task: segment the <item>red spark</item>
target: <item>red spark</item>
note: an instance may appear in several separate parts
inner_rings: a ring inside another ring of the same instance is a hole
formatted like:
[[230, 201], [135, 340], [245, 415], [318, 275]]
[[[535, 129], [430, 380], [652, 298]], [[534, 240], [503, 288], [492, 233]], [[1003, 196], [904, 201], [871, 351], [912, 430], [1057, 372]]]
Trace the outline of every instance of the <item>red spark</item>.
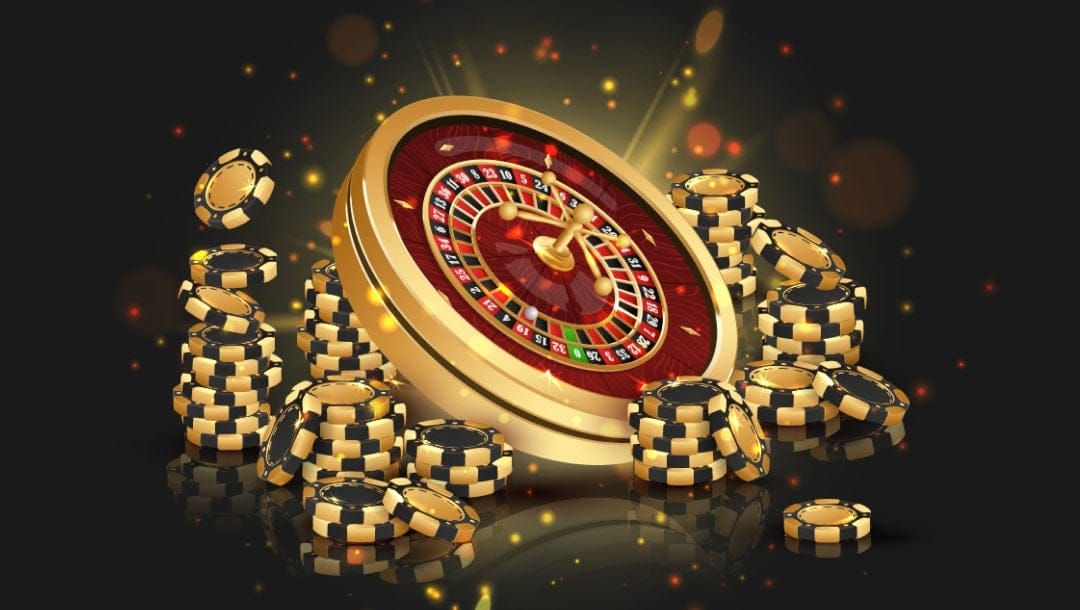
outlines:
[[181, 124], [175, 124], [172, 128], [171, 132], [174, 138], [179, 139], [183, 137], [186, 133], [186, 127]]
[[456, 62], [460, 61], [460, 57], [458, 53], [453, 53], [451, 56], [451, 61]]
[[789, 42], [784, 42], [779, 45], [779, 52], [782, 57], [790, 57], [793, 53], [793, 47]]
[[916, 387], [915, 393], [918, 398], [925, 398], [928, 393], [928, 387], [921, 385]]
[[133, 373], [141, 369], [141, 363], [137, 360], [132, 359], [129, 364], [129, 368]]
[[592, 52], [596, 52], [599, 48], [597, 43], [594, 43], [590, 44], [589, 49]]
[[989, 296], [995, 294], [997, 288], [995, 280], [988, 280], [984, 282], [982, 289], [984, 293]]
[[842, 227], [837, 227], [836, 232], [839, 235], [843, 235], [844, 233], [844, 228]]
[[298, 78], [298, 72], [294, 70], [293, 70], [288, 73], [288, 79], [291, 81], [296, 81]]
[[560, 51], [552, 51], [548, 56], [549, 59], [553, 62], [558, 62], [561, 56], [559, 52]]
[[558, 149], [553, 143], [549, 143], [544, 145], [544, 150], [545, 154], [553, 157], [558, 154]]
[[516, 240], [522, 238], [524, 233], [524, 228], [520, 225], [515, 225], [506, 231], [505, 235], [507, 239], [511, 239]]
[[835, 95], [829, 100], [829, 105], [832, 110], [837, 113], [843, 113], [847, 108], [847, 101], [844, 96], [840, 95]]
[[532, 496], [533, 494], [534, 493], [532, 488], [527, 488], [526, 491], [526, 495], [528, 496]]
[[966, 366], [966, 361], [963, 359], [958, 359], [956, 363], [956, 366], [958, 370], [965, 370], [967, 365]]
[[679, 588], [682, 583], [682, 577], [677, 573], [672, 573], [668, 578], [668, 583], [670, 587], [675, 588]]
[[834, 185], [839, 185], [842, 181], [842, 175], [838, 172], [831, 172], [829, 175], [829, 180], [830, 184]]
[[553, 44], [553, 40], [551, 36], [544, 36], [541, 40], [540, 44], [544, 47], [549, 47]]
[[741, 141], [732, 139], [727, 142], [727, 152], [730, 156], [734, 157], [738, 157], [742, 155], [743, 151], [743, 145]]
[[901, 441], [896, 447], [898, 451], [902, 452], [906, 452], [907, 448], [908, 450], [908, 445], [906, 441]]
[[495, 54], [501, 56], [506, 54], [507, 50], [507, 46], [501, 42], [499, 42], [494, 45], [494, 50]]
[[685, 285], [677, 285], [674, 290], [675, 294], [679, 295], [681, 296], [685, 294], [686, 290], [686, 289]]
[[385, 61], [389, 59], [389, 53], [385, 51], [380, 54], [380, 60]]
[[400, 85], [399, 87], [398, 85], [397, 91], [399, 95], [403, 95], [405, 94], [407, 90], [405, 86], [404, 85]]
[[130, 320], [135, 321], [141, 318], [142, 312], [142, 307], [138, 304], [131, 304], [127, 307], [126, 314]]
[[774, 586], [775, 582], [772, 577], [766, 577], [764, 580], [764, 584], [766, 588], [771, 588]]
[[776, 549], [776, 545], [774, 542], [770, 542], [766, 545], [766, 549], [771, 552], [775, 550]]
[[300, 140], [304, 146], [309, 152], [313, 151], [313, 147], [314, 149], [312, 138], [306, 133], [301, 135]]
[[797, 488], [800, 486], [801, 482], [797, 475], [789, 475], [787, 482], [790, 488]]

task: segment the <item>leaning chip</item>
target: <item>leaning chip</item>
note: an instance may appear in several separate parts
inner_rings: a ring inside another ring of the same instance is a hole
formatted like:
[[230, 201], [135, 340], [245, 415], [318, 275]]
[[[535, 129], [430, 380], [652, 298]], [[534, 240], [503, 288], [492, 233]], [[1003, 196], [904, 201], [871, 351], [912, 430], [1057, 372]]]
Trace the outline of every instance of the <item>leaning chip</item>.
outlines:
[[344, 296], [343, 289], [335, 262], [325, 259], [321, 259], [312, 264], [311, 269], [311, 280], [314, 287], [318, 292], [340, 296]]
[[850, 367], [827, 361], [820, 364], [813, 382], [814, 389], [823, 400], [836, 404], [841, 412], [854, 418], [888, 426], [901, 422], [910, 406], [910, 400], [905, 392], [884, 378], [881, 374], [861, 366]]
[[267, 439], [260, 452], [257, 469], [264, 480], [279, 486], [288, 484], [300, 469], [303, 463], [311, 453], [318, 434], [319, 419], [317, 415], [303, 410], [301, 403], [293, 402], [285, 405], [277, 416], [274, 424], [268, 431]]
[[458, 543], [468, 542], [479, 525], [479, 516], [475, 509], [449, 493], [424, 483], [405, 478], [396, 478], [389, 481], [389, 487], [384, 497], [384, 505], [391, 515], [406, 522], [409, 527], [422, 534]]
[[237, 243], [221, 245], [207, 249], [197, 250], [189, 258], [190, 279], [198, 284], [203, 284], [228, 289], [243, 288], [265, 284], [274, 279], [278, 274], [277, 253], [268, 248], [248, 246], [244, 244]]
[[327, 381], [315, 383], [308, 381], [302, 381], [294, 385], [285, 402], [299, 401], [305, 410], [315, 413], [321, 421], [334, 424], [346, 424], [382, 418], [389, 414], [393, 403], [390, 387], [376, 380], [366, 381]]
[[399, 518], [391, 518], [388, 522], [373, 524], [347, 524], [335, 523], [313, 515], [312, 520], [312, 529], [314, 533], [335, 540], [353, 543], [371, 543], [390, 540], [402, 536], [408, 532], [409, 524]]
[[767, 292], [765, 301], [759, 307], [763, 307], [773, 316], [782, 322], [827, 324], [832, 323], [849, 323], [854, 324], [854, 320], [865, 315], [867, 304], [867, 291], [866, 286], [850, 278], [842, 278], [834, 288], [827, 290], [819, 290], [802, 282], [788, 281], [781, 283], [778, 287]]
[[181, 283], [177, 296], [182, 307], [190, 314], [199, 320], [219, 327], [228, 332], [243, 334], [252, 334], [259, 328], [266, 316], [265, 311], [254, 299], [242, 291], [195, 284], [188, 279]]
[[231, 362], [196, 356], [192, 355], [189, 345], [185, 342], [180, 345], [180, 360], [183, 368], [197, 375], [222, 375], [227, 376], [263, 374], [271, 362], [269, 357], [247, 359]]
[[865, 505], [837, 499], [815, 499], [789, 505], [783, 510], [783, 528], [786, 535], [792, 538], [822, 543], [836, 543], [863, 538], [869, 535], [871, 527], [871, 509]]
[[833, 559], [858, 555], [867, 551], [871, 546], [871, 538], [867, 536], [854, 541], [848, 541], [837, 543], [818, 543], [785, 536], [785, 548], [795, 554], [815, 557], [819, 559]]
[[709, 451], [687, 455], [678, 455], [645, 448], [640, 443], [637, 434], [630, 436], [631, 450], [633, 459], [647, 466], [653, 466], [665, 468], [694, 468], [706, 466], [723, 457], [718, 451]]
[[377, 524], [389, 521], [390, 515], [383, 503], [384, 496], [388, 487], [387, 483], [380, 480], [357, 476], [325, 478], [303, 486], [302, 498], [309, 513], [333, 523], [348, 524]]
[[847, 334], [815, 341], [803, 341], [778, 337], [774, 337], [763, 334], [763, 345], [768, 345], [777, 348], [780, 352], [804, 355], [826, 355], [841, 354], [849, 352], [862, 344], [864, 337], [864, 324], [861, 319], [856, 320], [853, 331]]
[[453, 572], [459, 571], [470, 565], [475, 558], [474, 543], [456, 544], [442, 539], [415, 535], [411, 536], [411, 548], [409, 554], [397, 561], [388, 569], [380, 573], [380, 577], [383, 581], [394, 584], [405, 583], [423, 583], [438, 580]]
[[767, 307], [758, 307], [757, 325], [763, 335], [806, 342], [818, 341], [850, 333], [855, 329], [855, 324], [858, 318], [853, 317], [837, 322], [821, 324], [813, 323], [792, 323], [782, 322], [777, 318], [769, 313]]
[[336, 441], [362, 441], [370, 439], [379, 439], [392, 438], [403, 433], [407, 412], [406, 403], [398, 402], [392, 406], [392, 411], [387, 417], [351, 423], [335, 424], [324, 422], [319, 423], [318, 431], [321, 438]]
[[687, 486], [719, 480], [725, 475], [728, 469], [726, 460], [722, 457], [708, 464], [700, 467], [669, 468], [649, 466], [638, 460], [634, 460], [633, 465], [635, 475], [642, 480], [660, 483], [671, 486]]
[[819, 237], [800, 227], [789, 227], [776, 220], [770, 219], [756, 219], [748, 222], [752, 230], [751, 243], [754, 250], [781, 274], [793, 280], [805, 283], [809, 286], [821, 290], [830, 290], [835, 288], [846, 271], [846, 266], [842, 258], [826, 246]]
[[671, 183], [671, 199], [673, 204], [681, 208], [687, 208], [712, 213], [753, 207], [758, 202], [759, 182], [753, 175], [720, 168], [696, 171], [676, 176]]
[[643, 435], [651, 437], [680, 438], [706, 437], [714, 430], [709, 421], [693, 422], [676, 422], [650, 417], [642, 413], [642, 404], [640, 400], [628, 402], [628, 418], [630, 426]]
[[268, 324], [263, 323], [253, 332], [246, 334], [229, 332], [218, 326], [201, 322], [191, 326], [188, 330], [187, 344], [191, 354], [196, 357], [202, 357], [224, 362], [235, 362], [270, 357], [276, 350], [276, 330]]
[[839, 430], [810, 451], [811, 457], [820, 461], [853, 461], [866, 458], [899, 444], [904, 438], [906, 432], [903, 422], [890, 426], [883, 426], [845, 416], [838, 418], [841, 422]]
[[729, 468], [740, 478], [746, 481], [752, 481], [765, 475], [770, 471], [771, 461], [767, 447], [758, 431], [751, 412], [735, 388], [725, 382], [722, 386], [728, 394], [728, 406], [726, 410], [717, 412], [709, 418], [714, 422], [713, 436], [716, 440], [718, 449], [727, 460]]
[[279, 356], [273, 355], [268, 360], [268, 367], [260, 373], [248, 373], [237, 375], [223, 375], [202, 373], [193, 371], [192, 376], [197, 384], [219, 390], [234, 392], [263, 389], [270, 389], [280, 384], [282, 379], [282, 360]]
[[648, 383], [642, 390], [641, 405], [643, 412], [654, 418], [678, 422], [701, 422], [706, 420], [713, 411], [726, 408], [726, 397], [718, 380], [696, 376], [679, 376], [672, 379], [665, 379]]
[[503, 435], [498, 429], [482, 424], [459, 419], [432, 419], [417, 423], [405, 431], [406, 453], [412, 458], [418, 461], [449, 466], [474, 466], [490, 464], [501, 456], [505, 439]]
[[205, 225], [219, 229], [232, 229], [247, 223], [254, 212], [268, 203], [274, 188], [274, 182], [269, 173], [271, 163], [267, 156], [257, 149], [236, 148], [223, 154], [210, 164], [197, 181], [194, 191], [194, 213]]
[[481, 481], [468, 484], [456, 484], [446, 481], [421, 477], [417, 470], [417, 462], [410, 462], [406, 468], [406, 476], [411, 479], [419, 481], [453, 496], [468, 499], [490, 496], [506, 488], [508, 478]]
[[513, 471], [513, 450], [509, 443], [504, 443], [501, 456], [488, 465], [476, 466], [447, 466], [420, 461], [414, 462], [417, 474], [426, 479], [432, 479], [456, 485], [464, 484], [465, 485], [502, 479], [506, 479]]

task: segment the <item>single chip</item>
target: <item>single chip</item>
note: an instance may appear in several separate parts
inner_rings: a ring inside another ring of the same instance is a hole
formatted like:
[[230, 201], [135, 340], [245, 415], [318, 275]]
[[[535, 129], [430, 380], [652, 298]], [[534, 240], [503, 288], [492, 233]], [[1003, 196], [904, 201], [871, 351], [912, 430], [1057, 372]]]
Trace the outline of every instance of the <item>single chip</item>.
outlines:
[[681, 208], [693, 209], [711, 213], [749, 208], [757, 204], [759, 192], [759, 181], [751, 174], [737, 172], [721, 168], [700, 170], [676, 176], [671, 183], [671, 199], [673, 204]]
[[354, 343], [367, 343], [372, 341], [370, 334], [364, 328], [351, 328], [332, 323], [322, 321], [314, 309], [305, 309], [303, 313], [304, 324], [303, 326], [306, 331], [319, 339], [330, 341], [338, 341]]
[[402, 536], [408, 532], [409, 524], [401, 519], [393, 518], [386, 522], [375, 524], [346, 524], [334, 523], [316, 516], [312, 516], [312, 528], [314, 533], [335, 540], [353, 543], [371, 543], [390, 540]]
[[358, 476], [324, 478], [304, 486], [302, 496], [308, 513], [334, 523], [345, 524], [375, 524], [389, 522], [390, 516], [382, 501], [389, 485], [384, 481]]
[[261, 373], [253, 373], [237, 375], [221, 375], [193, 372], [192, 375], [196, 383], [203, 386], [215, 389], [234, 392], [263, 389], [270, 389], [280, 384], [282, 380], [282, 360], [279, 356], [273, 355], [268, 360], [269, 366]]
[[321, 422], [318, 428], [319, 435], [324, 439], [333, 440], [359, 441], [390, 438], [402, 434], [406, 421], [407, 410], [405, 402], [398, 402], [393, 405], [391, 413], [386, 417], [351, 423], [336, 424]]
[[726, 401], [724, 393], [719, 386], [721, 381], [697, 376], [679, 376], [675, 378], [649, 382], [642, 390], [641, 405], [643, 412], [654, 418], [678, 422], [704, 422], [710, 413], [716, 410], [726, 408]]
[[380, 381], [329, 381], [314, 383], [310, 381], [302, 381], [294, 385], [285, 402], [299, 401], [305, 410], [315, 413], [324, 422], [335, 424], [348, 424], [382, 418], [389, 414], [393, 403], [391, 389]]
[[254, 432], [268, 425], [270, 417], [270, 411], [268, 407], [266, 410], [261, 410], [250, 416], [242, 417], [229, 420], [213, 420], [196, 417], [183, 417], [182, 422], [188, 428], [202, 434], [242, 434]]
[[321, 536], [313, 537], [309, 544], [308, 551], [316, 556], [337, 561], [349, 566], [369, 565], [378, 562], [391, 561], [402, 558], [411, 551], [410, 536], [404, 536], [390, 540], [367, 545], [350, 544], [338, 542]]
[[501, 456], [505, 440], [503, 435], [498, 429], [482, 424], [459, 419], [432, 419], [417, 423], [405, 431], [406, 453], [413, 459], [431, 464], [439, 464], [449, 466], [477, 466], [490, 464]]
[[309, 373], [312, 379], [319, 381], [390, 381], [396, 378], [397, 374], [396, 366], [388, 362], [376, 368], [364, 370], [334, 370], [321, 368], [314, 364], [309, 364]]
[[783, 528], [786, 535], [793, 538], [815, 542], [834, 543], [863, 538], [869, 535], [871, 527], [871, 509], [865, 505], [838, 499], [815, 499], [789, 505], [783, 510]]
[[676, 422], [650, 417], [643, 413], [641, 400], [628, 402], [628, 419], [630, 426], [637, 430], [639, 434], [654, 438], [663, 437], [671, 439], [678, 438], [706, 437], [713, 431], [709, 421], [693, 422]]
[[811, 457], [820, 461], [854, 461], [869, 457], [899, 444], [906, 434], [903, 422], [890, 426], [883, 426], [845, 416], [840, 418], [840, 429], [810, 451]]
[[273, 250], [263, 247], [252, 247], [244, 244], [237, 243], [221, 245], [207, 249], [198, 250], [189, 256], [190, 277], [193, 282], [227, 289], [244, 288], [266, 284], [275, 278], [278, 272], [277, 255]]
[[830, 290], [835, 288], [846, 271], [846, 266], [842, 258], [826, 246], [819, 237], [800, 227], [789, 227], [776, 220], [770, 219], [756, 219], [748, 223], [752, 230], [751, 245], [756, 252], [776, 269], [780, 274], [819, 290]]
[[802, 282], [788, 281], [781, 283], [778, 287], [767, 292], [765, 302], [759, 305], [759, 309], [763, 307], [773, 316], [782, 322], [791, 323], [814, 323], [818, 324], [839, 323], [847, 323], [854, 324], [854, 320], [865, 315], [867, 304], [867, 289], [864, 285], [850, 278], [842, 278], [834, 288], [827, 290], [816, 289]]
[[763, 359], [790, 362], [804, 362], [816, 365], [826, 362], [836, 362], [848, 365], [855, 365], [861, 360], [861, 345], [846, 352], [835, 354], [794, 354], [782, 351], [771, 345], [765, 344], [763, 336], [762, 355]]
[[233, 392], [204, 387], [195, 383], [190, 373], [180, 373], [180, 391], [183, 396], [194, 402], [206, 405], [224, 405], [228, 406], [253, 404], [266, 401], [270, 389], [266, 388]]
[[193, 401], [190, 397], [186, 395], [182, 384], [178, 384], [172, 389], [173, 403], [173, 410], [182, 417], [196, 417], [209, 420], [222, 421], [235, 419], [254, 415], [265, 407], [269, 409], [269, 404], [265, 402], [256, 402], [240, 405], [223, 405], [205, 404]]
[[684, 438], [669, 438], [661, 436], [651, 436], [638, 432], [638, 441], [644, 448], [677, 455], [688, 455], [716, 450], [716, 443], [712, 436]]
[[724, 268], [733, 266], [742, 262], [747, 262], [748, 256], [752, 262], [752, 257], [748, 235], [749, 227], [734, 227], [731, 229], [742, 228], [747, 231], [747, 237], [743, 238], [737, 238], [730, 241], [724, 242], [719, 241], [705, 242], [706, 249], [714, 259], [718, 267]]
[[468, 542], [479, 525], [479, 515], [472, 507], [445, 491], [408, 478], [397, 478], [389, 481], [389, 488], [384, 497], [384, 505], [391, 515], [406, 522], [414, 530], [425, 535], [458, 543]]
[[324, 370], [346, 371], [357, 370], [373, 370], [389, 362], [382, 352], [375, 352], [352, 357], [337, 357], [324, 354], [313, 354], [308, 357], [309, 362]]
[[759, 420], [759, 428], [765, 438], [783, 443], [790, 443], [809, 440], [819, 440], [833, 435], [840, 430], [842, 417], [833, 417], [821, 422], [808, 423], [804, 425], [796, 426], [779, 425], [775, 423], [763, 422]]
[[729, 286], [754, 275], [755, 270], [752, 263], [743, 262], [733, 267], [719, 270], [720, 275], [725, 284]]
[[194, 191], [194, 213], [207, 226], [219, 229], [232, 229], [247, 223], [255, 212], [268, 203], [274, 188], [274, 182], [269, 173], [271, 163], [268, 157], [257, 149], [236, 148], [223, 154], [210, 164], [197, 181]]
[[905, 392], [897, 387], [877, 372], [860, 366], [850, 367], [834, 362], [824, 362], [819, 365], [813, 384], [814, 389], [823, 400], [836, 404], [841, 412], [854, 418], [888, 426], [901, 422], [910, 406], [910, 400]]
[[649, 466], [638, 460], [634, 460], [633, 465], [635, 475], [642, 480], [660, 483], [671, 486], [687, 486], [719, 480], [726, 474], [728, 468], [726, 460], [722, 457], [702, 467], [669, 468]]
[[323, 322], [355, 329], [363, 328], [361, 322], [358, 316], [355, 312], [343, 312], [331, 310], [318, 309], [314, 309], [317, 318]]
[[766, 336], [809, 342], [819, 341], [851, 333], [855, 328], [855, 324], [858, 319], [854, 317], [838, 322], [821, 324], [815, 323], [792, 323], [782, 322], [777, 318], [769, 313], [767, 307], [759, 307], [757, 321], [758, 327], [762, 334]]
[[183, 368], [197, 375], [223, 375], [227, 376], [244, 375], [253, 375], [263, 373], [268, 367], [270, 363], [270, 357], [247, 359], [231, 362], [223, 361], [210, 358], [194, 356], [191, 352], [187, 342], [181, 344], [180, 351], [180, 360]]
[[446, 540], [414, 534], [411, 538], [410, 551], [407, 555], [397, 561], [388, 569], [380, 573], [380, 577], [383, 581], [394, 584], [407, 583], [423, 583], [442, 579], [447, 575], [461, 570], [470, 565], [475, 559], [475, 548], [472, 542], [457, 544]]
[[312, 264], [311, 269], [311, 280], [315, 289], [320, 292], [340, 296], [344, 296], [344, 292], [335, 262], [327, 259], [321, 259]]
[[188, 328], [188, 340], [186, 344], [193, 356], [207, 358], [223, 362], [235, 362], [253, 359], [268, 358], [276, 352], [276, 330], [270, 325], [263, 323], [254, 332], [246, 334], [229, 332], [218, 326], [204, 323], [197, 323]]
[[266, 441], [261, 450], [257, 468], [264, 480], [279, 486], [287, 484], [294, 477], [313, 450], [314, 443], [318, 436], [319, 418], [315, 414], [305, 411], [300, 403], [292, 402], [285, 405], [276, 417], [274, 425], [269, 429]]
[[359, 343], [342, 341], [331, 341], [318, 338], [306, 331], [304, 327], [297, 327], [297, 345], [307, 358], [317, 354], [325, 354], [340, 357], [353, 357], [378, 351], [377, 345], [373, 342], [363, 342]]
[[847, 353], [862, 344], [864, 337], [864, 324], [861, 319], [856, 320], [853, 331], [847, 334], [816, 341], [803, 341], [763, 335], [763, 344], [777, 348], [781, 352], [804, 355], [827, 355]]
[[723, 457], [718, 451], [710, 451], [687, 455], [677, 455], [645, 448], [641, 445], [637, 435], [631, 435], [631, 451], [633, 459], [650, 467], [655, 466], [665, 468], [694, 468], [706, 466]]
[[736, 389], [725, 382], [722, 386], [728, 395], [728, 407], [723, 411], [718, 411], [710, 418], [714, 425], [713, 436], [716, 440], [718, 449], [727, 460], [728, 466], [740, 479], [751, 481], [766, 475], [770, 471], [771, 461], [767, 447], [758, 431], [751, 412]]
[[504, 443], [501, 456], [488, 465], [478, 466], [447, 466], [419, 461], [415, 462], [415, 467], [417, 474], [426, 479], [433, 479], [455, 485], [462, 484], [466, 485], [508, 478], [513, 471], [513, 449], [508, 443]]
[[302, 464], [301, 475], [305, 482], [312, 483], [322, 479], [336, 477], [362, 477], [386, 481], [401, 475], [400, 462], [390, 464], [387, 468], [362, 471], [342, 471], [319, 468], [310, 458]]
[[832, 559], [855, 556], [863, 553], [870, 549], [872, 539], [868, 536], [856, 540], [837, 543], [818, 543], [785, 536], [784, 544], [786, 549], [795, 554], [815, 557], [819, 559]]
[[733, 298], [738, 299], [754, 296], [757, 290], [758, 283], [755, 269], [750, 276], [741, 279], [733, 283], [728, 284], [729, 290]]
[[218, 434], [210, 433], [200, 433], [190, 428], [185, 428], [185, 436], [188, 441], [195, 445], [228, 451], [233, 451], [260, 446], [263, 428], [255, 432], [239, 434], [235, 433]]
[[693, 227], [701, 229], [746, 225], [752, 218], [752, 210], [748, 208], [714, 213], [707, 213], [691, 209], [679, 208], [678, 211], [682, 218]]
[[315, 287], [311, 280], [306, 280], [304, 285], [305, 295], [305, 299], [310, 307], [320, 310], [324, 310], [347, 314], [355, 311], [347, 298], [343, 296], [320, 292]]
[[508, 478], [481, 481], [468, 484], [455, 484], [447, 481], [422, 477], [417, 470], [417, 462], [409, 462], [406, 467], [406, 476], [415, 481], [419, 481], [453, 496], [467, 499], [485, 497], [499, 492], [506, 488]]
[[243, 334], [253, 334], [265, 320], [266, 314], [262, 307], [251, 297], [242, 291], [196, 284], [185, 279], [178, 290], [178, 301], [187, 312], [200, 321], [217, 326], [228, 332]]
[[375, 470], [389, 467], [393, 463], [397, 463], [402, 459], [403, 443], [399, 437], [389, 451], [373, 453], [356, 457], [341, 457], [334, 455], [314, 454], [314, 462], [318, 468], [341, 471], [364, 471]]

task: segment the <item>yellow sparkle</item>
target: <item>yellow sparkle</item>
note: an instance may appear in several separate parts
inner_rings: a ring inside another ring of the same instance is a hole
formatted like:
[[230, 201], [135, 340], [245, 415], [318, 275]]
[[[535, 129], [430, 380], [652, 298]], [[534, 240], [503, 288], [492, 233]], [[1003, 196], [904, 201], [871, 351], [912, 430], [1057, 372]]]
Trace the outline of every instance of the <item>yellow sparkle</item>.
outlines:
[[255, 68], [254, 64], [250, 63], [244, 63], [241, 67], [242, 74], [245, 78], [249, 78], [254, 76], [255, 72]]
[[331, 245], [333, 246], [337, 246], [341, 244], [342, 243], [342, 239], [340, 235], [335, 234], [331, 236]]
[[681, 103], [684, 108], [691, 109], [698, 106], [699, 102], [697, 89], [691, 86], [687, 88], [685, 93], [681, 99]]
[[396, 319], [390, 313], [384, 313], [379, 316], [377, 324], [383, 332], [389, 333], [395, 331], [398, 326]]
[[491, 595], [492, 590], [491, 585], [485, 583], [480, 585], [479, 590], [480, 595], [486, 597]]
[[539, 469], [539, 465], [535, 462], [530, 462], [527, 467], [527, 471], [532, 474], [535, 474]]
[[656, 513], [654, 517], [654, 521], [658, 524], [665, 524], [668, 519], [666, 513], [661, 511]]
[[299, 258], [298, 254], [295, 252], [291, 252], [288, 254], [288, 258], [289, 262], [293, 263], [297, 263]]
[[311, 190], [316, 190], [322, 187], [324, 182], [325, 177], [322, 171], [317, 168], [310, 168], [304, 172], [303, 180], [304, 186]]
[[910, 300], [905, 300], [900, 303], [899, 309], [901, 313], [905, 315], [909, 315], [913, 313], [914, 309], [914, 303]]
[[460, 397], [464, 398], [468, 397], [470, 392], [467, 388], [463, 387], [461, 388], [460, 388], [458, 393]]
[[281, 154], [281, 156], [284, 160], [288, 160], [292, 158], [293, 154], [291, 150], [289, 149], [284, 149]]
[[460, 59], [453, 59], [452, 62], [454, 67], [459, 69], [462, 65], [462, 63]]
[[572, 101], [570, 97], [564, 97], [562, 100], [562, 105], [567, 106], [571, 105]]
[[552, 525], [555, 521], [556, 517], [554, 511], [547, 509], [540, 513], [538, 519], [541, 525], [548, 526]]
[[581, 424], [582, 420], [580, 416], [578, 415], [574, 415], [571, 420], [572, 423], [576, 426]]
[[518, 532], [512, 532], [509, 536], [508, 541], [513, 545], [517, 545], [521, 543], [522, 539], [522, 535]]
[[388, 20], [383, 22], [382, 27], [384, 31], [389, 32], [393, 30], [394, 29], [394, 25], [392, 21]]
[[914, 248], [910, 245], [903, 245], [900, 251], [900, 255], [906, 259], [912, 257], [914, 253]]
[[682, 72], [683, 77], [687, 79], [691, 79], [695, 75], [695, 71], [693, 67], [688, 65], [688, 66], [683, 67]]
[[616, 108], [617, 104], [616, 100], [612, 98], [612, 99], [607, 100], [606, 105], [607, 108], [612, 110]]
[[613, 77], [606, 77], [600, 81], [600, 88], [602, 92], [609, 95], [615, 93], [618, 88], [618, 84], [617, 80]]
[[432, 601], [439, 601], [443, 599], [444, 593], [441, 588], [434, 585], [429, 585], [425, 588], [424, 593], [427, 598]]
[[503, 424], [507, 424], [510, 420], [510, 416], [506, 413], [504, 412], [499, 414], [499, 422]]
[[155, 337], [154, 341], [154, 345], [159, 348], [164, 348], [167, 344], [166, 337], [158, 335], [160, 336]]
[[579, 557], [575, 557], [573, 560], [574, 565], [579, 565], [581, 564], [581, 560]]
[[670, 153], [672, 154], [676, 154], [678, 152], [678, 148], [674, 146], [673, 145], [670, 149]]
[[290, 311], [297, 312], [301, 311], [304, 307], [304, 303], [298, 299], [292, 299], [289, 303], [289, 307]]
[[374, 306], [382, 306], [382, 297], [381, 293], [378, 289], [374, 287], [370, 287], [367, 292], [366, 297], [368, 303]]
[[373, 74], [365, 74], [362, 80], [365, 86], [372, 86], [375, 82], [375, 78]]
[[259, 581], [255, 581], [253, 585], [253, 592], [257, 594], [261, 594], [265, 591], [265, 587], [263, 583]]
[[375, 112], [374, 118], [377, 123], [381, 123], [382, 122], [386, 119], [386, 115], [384, 112], [380, 111], [376, 113]]
[[645, 541], [644, 537], [638, 536], [635, 541], [637, 545], [642, 546], [644, 545], [646, 541]]
[[679, 83], [681, 82], [679, 78], [676, 77], [671, 79], [670, 83], [672, 87], [677, 87], [681, 84]]

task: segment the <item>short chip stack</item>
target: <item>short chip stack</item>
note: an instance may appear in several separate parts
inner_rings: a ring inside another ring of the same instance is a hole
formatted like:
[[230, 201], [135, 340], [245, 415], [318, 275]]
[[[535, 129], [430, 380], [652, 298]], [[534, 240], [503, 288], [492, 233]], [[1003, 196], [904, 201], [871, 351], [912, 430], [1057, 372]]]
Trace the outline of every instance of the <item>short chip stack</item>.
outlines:
[[767, 474], [771, 464], [766, 445], [759, 433], [751, 412], [734, 387], [725, 382], [697, 376], [681, 376], [649, 383], [643, 389], [642, 398], [628, 403], [628, 421], [637, 433], [631, 436], [631, 451], [635, 476], [643, 480], [677, 486], [686, 486], [720, 480], [730, 469], [740, 478], [749, 482]]
[[750, 240], [752, 231], [747, 223], [766, 214], [765, 210], [758, 205], [759, 194], [757, 178], [749, 174], [725, 169], [704, 169], [678, 175], [672, 180], [669, 198], [682, 217], [705, 243], [733, 297], [740, 298], [753, 295], [757, 288], [757, 273], [754, 263]]
[[405, 432], [405, 448], [410, 461], [407, 467], [408, 475], [431, 487], [442, 490], [461, 498], [477, 498], [491, 495], [505, 488], [513, 469], [513, 450], [498, 429], [479, 423], [456, 419], [434, 419], [417, 423]]
[[336, 380], [359, 379], [386, 381], [394, 379], [397, 371], [375, 344], [366, 329], [362, 327], [350, 301], [345, 296], [335, 263], [326, 258], [312, 264], [311, 279], [305, 281], [305, 300], [309, 307], [304, 313], [303, 324], [297, 328], [297, 344], [308, 360], [310, 376], [316, 380]]
[[255, 513], [264, 490], [259, 481], [253, 452], [220, 451], [187, 443], [185, 452], [166, 465], [167, 485], [173, 493], [178, 508], [182, 510], [188, 523], [196, 527], [207, 527], [220, 532], [236, 533], [240, 531], [248, 518]]

